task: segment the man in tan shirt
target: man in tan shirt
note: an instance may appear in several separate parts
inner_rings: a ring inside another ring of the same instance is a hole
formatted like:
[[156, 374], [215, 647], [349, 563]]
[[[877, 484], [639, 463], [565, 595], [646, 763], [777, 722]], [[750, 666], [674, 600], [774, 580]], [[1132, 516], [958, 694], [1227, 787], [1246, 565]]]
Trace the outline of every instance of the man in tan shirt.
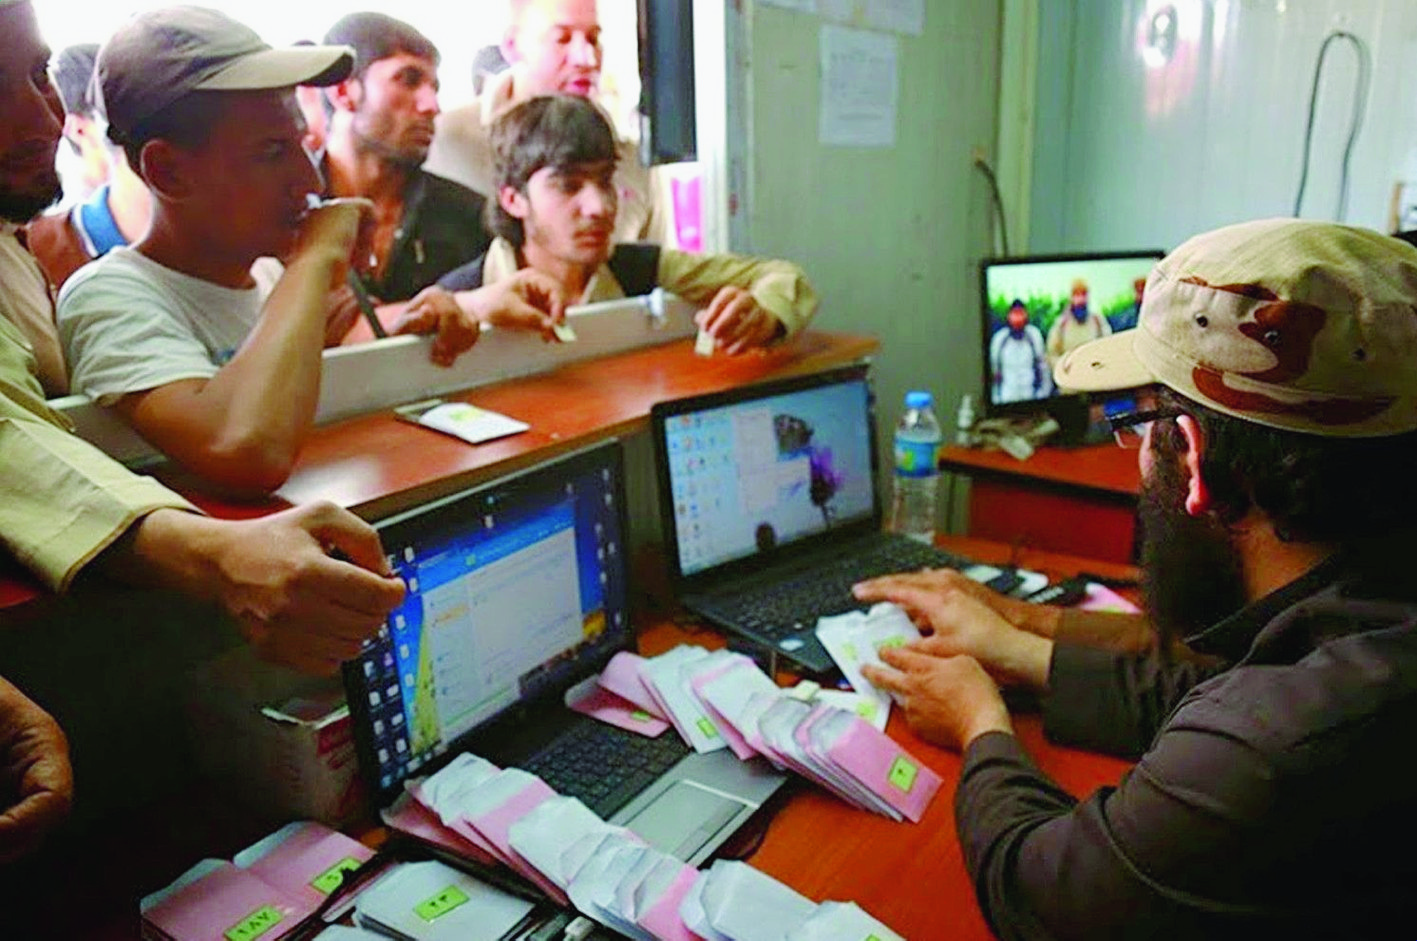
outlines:
[[[31, 344], [10, 320], [0, 315], [0, 546], [52, 590], [65, 591], [77, 578], [111, 578], [129, 584], [168, 588], [218, 603], [237, 620], [245, 636], [264, 656], [305, 672], [330, 673], [359, 650], [403, 597], [404, 585], [389, 572], [378, 537], [366, 523], [332, 504], [316, 504], [249, 521], [218, 521], [200, 515], [188, 502], [150, 478], [134, 474], [74, 435], [65, 419], [46, 405]], [[47, 72], [49, 53], [39, 35], [29, 0], [0, 0], [0, 219], [21, 223], [57, 198], [58, 179], [52, 168], [63, 115]], [[0, 863], [34, 847], [48, 828], [64, 816], [72, 798], [72, 775], [64, 735], [51, 717], [14, 687], [0, 679]], [[15, 288], [9, 267], [0, 283], [0, 309], [8, 313]], [[332, 559], [336, 551], [352, 561]]]
[[[535, 96], [561, 93], [596, 99], [602, 64], [597, 0], [509, 0], [511, 21], [501, 49], [511, 68], [488, 78], [483, 91], [471, 104], [441, 114], [437, 120], [435, 136], [424, 167], [428, 171], [456, 181], [491, 200], [495, 199], [495, 168], [489, 130], [496, 118], [514, 105]], [[646, 241], [672, 244], [672, 215], [658, 174], [640, 164], [636, 144], [622, 137], [617, 140], [618, 161], [614, 181], [619, 206], [614, 235], [616, 242]]]

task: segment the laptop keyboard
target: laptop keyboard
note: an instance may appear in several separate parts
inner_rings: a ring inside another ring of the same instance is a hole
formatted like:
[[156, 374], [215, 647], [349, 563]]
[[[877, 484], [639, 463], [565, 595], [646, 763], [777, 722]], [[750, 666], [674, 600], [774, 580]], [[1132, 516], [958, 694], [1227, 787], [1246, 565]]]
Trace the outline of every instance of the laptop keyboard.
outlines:
[[672, 729], [650, 738], [598, 722], [585, 721], [576, 723], [547, 746], [522, 764], [524, 769], [537, 775], [561, 795], [575, 797], [602, 818], [608, 818], [658, 779], [691, 751]]
[[917, 570], [926, 566], [959, 568], [970, 563], [930, 546], [903, 539], [893, 539], [875, 544], [869, 551], [839, 558], [813, 567], [797, 576], [748, 588], [738, 588], [713, 598], [712, 606], [715, 614], [752, 632], [776, 640], [815, 625], [816, 618], [859, 609], [864, 606], [851, 592], [852, 585], [862, 580], [890, 573]]

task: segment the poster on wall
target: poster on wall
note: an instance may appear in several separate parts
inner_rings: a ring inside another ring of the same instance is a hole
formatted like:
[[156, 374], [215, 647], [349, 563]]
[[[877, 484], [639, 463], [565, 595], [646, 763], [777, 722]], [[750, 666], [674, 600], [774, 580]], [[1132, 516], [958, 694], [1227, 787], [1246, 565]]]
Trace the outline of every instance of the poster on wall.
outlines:
[[899, 41], [896, 36], [824, 24], [820, 30], [821, 71], [819, 141], [827, 146], [893, 147], [896, 139]]
[[925, 0], [817, 0], [817, 8], [822, 16], [834, 21], [866, 28], [911, 35], [920, 35], [924, 29]]

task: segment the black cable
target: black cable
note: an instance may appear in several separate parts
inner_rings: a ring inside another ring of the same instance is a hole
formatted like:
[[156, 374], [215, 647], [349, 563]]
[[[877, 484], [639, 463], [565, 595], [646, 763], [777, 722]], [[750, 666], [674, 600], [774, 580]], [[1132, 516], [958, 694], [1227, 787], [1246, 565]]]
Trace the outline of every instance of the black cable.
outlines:
[[1317, 102], [1324, 62], [1330, 45], [1336, 40], [1345, 39], [1352, 43], [1358, 56], [1359, 68], [1358, 84], [1355, 93], [1351, 123], [1342, 161], [1337, 217], [1341, 222], [1347, 211], [1351, 157], [1362, 123], [1363, 110], [1367, 100], [1371, 73], [1371, 64], [1367, 47], [1359, 37], [1346, 31], [1334, 31], [1327, 36], [1321, 46], [1314, 70], [1304, 138], [1300, 178], [1292, 215], [1299, 217], [1308, 179]]
[[989, 183], [992, 201], [998, 223], [1003, 257], [1010, 255], [1007, 225], [999, 186], [994, 170], [983, 157], [975, 157], [974, 166], [981, 171]]

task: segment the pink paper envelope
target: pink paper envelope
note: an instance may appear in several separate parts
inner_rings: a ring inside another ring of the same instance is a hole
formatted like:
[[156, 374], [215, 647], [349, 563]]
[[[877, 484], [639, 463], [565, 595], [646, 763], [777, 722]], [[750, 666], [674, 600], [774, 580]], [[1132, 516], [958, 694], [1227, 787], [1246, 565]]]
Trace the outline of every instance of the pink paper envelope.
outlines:
[[832, 789], [852, 803], [864, 809], [882, 814], [899, 820], [899, 813], [875, 795], [867, 788], [833, 763], [829, 754], [820, 744], [819, 733], [827, 732], [830, 723], [844, 721], [849, 712], [823, 703], [818, 703], [794, 731], [794, 740], [814, 763], [823, 779], [831, 782]]
[[621, 651], [612, 657], [598, 678], [598, 684], [608, 691], [632, 703], [662, 720], [669, 720], [642, 679], [641, 668], [646, 662], [645, 658], [628, 651]]
[[235, 936], [260, 937], [262, 941], [274, 941], [285, 936], [316, 908], [295, 894], [284, 892], [272, 886], [256, 875], [231, 863], [224, 864], [158, 902], [143, 913], [144, 919], [164, 932], [175, 941], [207, 941]]
[[670, 728], [670, 724], [654, 715], [637, 704], [601, 686], [591, 685], [580, 697], [567, 702], [568, 707], [577, 712], [606, 723], [648, 737], [655, 738]]
[[686, 864], [663, 894], [636, 923], [662, 941], [704, 941], [687, 927], [679, 913], [680, 904], [702, 873]]
[[237, 856], [234, 862], [271, 884], [303, 897], [307, 903], [317, 907], [343, 882], [343, 872], [357, 869], [374, 856], [374, 851], [355, 840], [314, 821], [304, 821], [290, 825]]
[[407, 793], [380, 814], [384, 823], [393, 829], [486, 865], [497, 865], [500, 861], [497, 857], [456, 831], [444, 825], [436, 813], [414, 798], [411, 793]]
[[1095, 583], [1088, 583], [1083, 600], [1077, 606], [1079, 610], [1096, 611], [1107, 611], [1131, 613], [1136, 613], [1140, 611], [1139, 607], [1121, 595], [1106, 586]]
[[511, 848], [509, 830], [514, 823], [544, 801], [558, 796], [553, 789], [538, 778], [497, 807], [466, 822], [491, 844], [508, 865], [530, 880], [562, 905], [569, 904], [569, 899], [559, 887]]
[[899, 811], [912, 822], [918, 823], [941, 784], [940, 777], [912, 756], [893, 740], [859, 717], [854, 716], [846, 731], [829, 750], [829, 755], [834, 764]]
[[443, 820], [442, 816], [437, 814], [422, 796], [421, 788], [416, 785], [409, 785], [409, 791], [419, 803], [462, 840], [476, 846], [479, 851], [498, 863], [509, 865], [509, 861], [505, 859], [496, 847], [464, 819]]
[[705, 711], [737, 758], [745, 761], [755, 756], [759, 752], [752, 747], [732, 722], [716, 710], [705, 694], [704, 689], [714, 681], [730, 671], [742, 668], [743, 662], [752, 663], [746, 657], [729, 660], [714, 668], [696, 676], [691, 681], [691, 687], [703, 706]]

